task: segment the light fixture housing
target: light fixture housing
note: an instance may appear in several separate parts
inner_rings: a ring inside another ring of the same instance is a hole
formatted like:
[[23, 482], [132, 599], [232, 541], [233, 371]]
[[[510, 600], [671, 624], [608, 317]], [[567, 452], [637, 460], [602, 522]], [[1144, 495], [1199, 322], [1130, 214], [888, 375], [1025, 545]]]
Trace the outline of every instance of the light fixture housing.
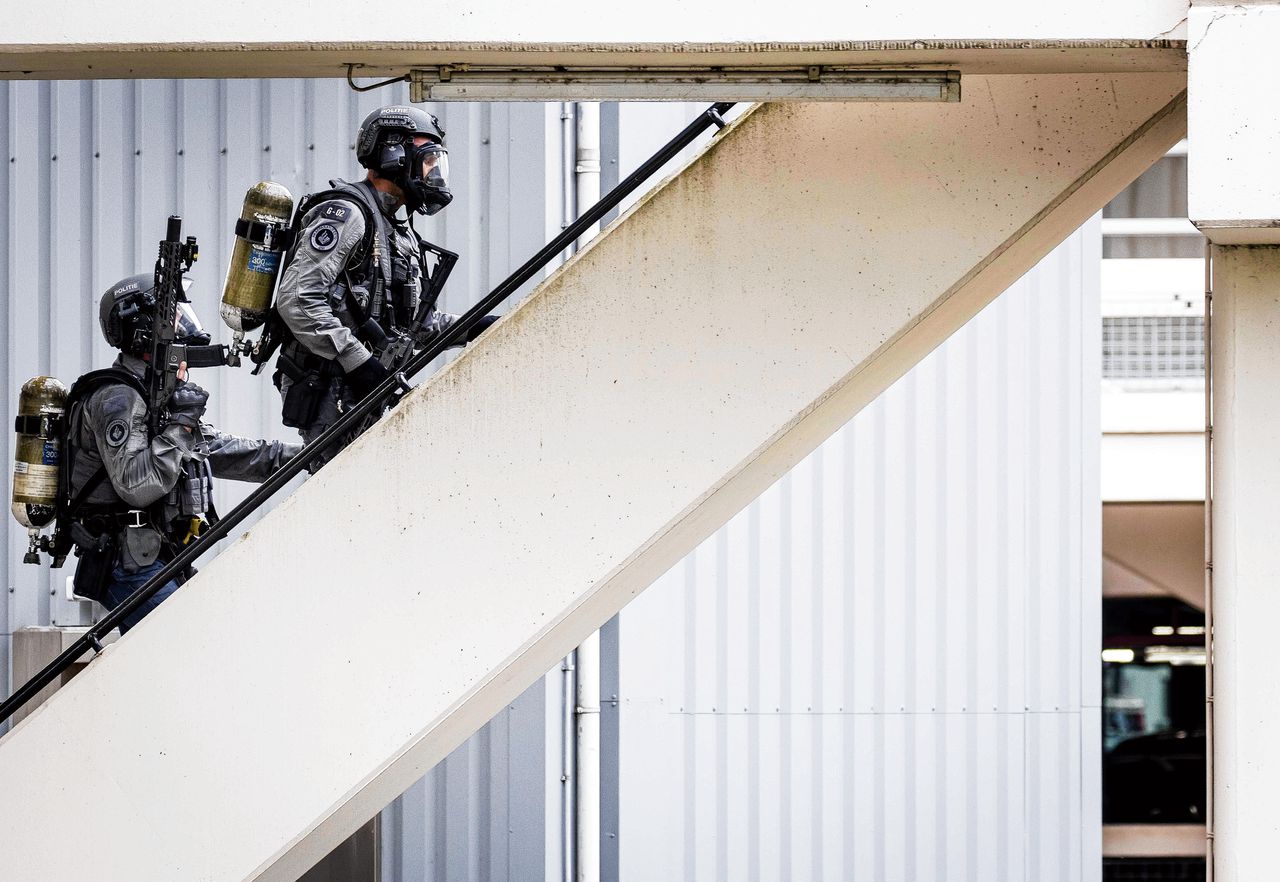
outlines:
[[956, 102], [960, 101], [960, 71], [895, 71], [819, 66], [753, 68], [749, 67], [595, 68], [544, 67], [504, 68], [460, 64], [410, 70], [410, 101], [598, 101], [652, 100], [667, 101], [799, 101]]

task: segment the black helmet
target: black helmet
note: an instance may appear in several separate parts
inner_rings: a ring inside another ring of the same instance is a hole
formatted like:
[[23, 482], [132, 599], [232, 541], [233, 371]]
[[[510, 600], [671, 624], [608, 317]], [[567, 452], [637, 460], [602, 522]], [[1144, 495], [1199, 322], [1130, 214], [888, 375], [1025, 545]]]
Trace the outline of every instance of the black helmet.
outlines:
[[[362, 166], [393, 182], [403, 191], [407, 210], [427, 215], [435, 214], [449, 204], [453, 198], [448, 186], [448, 157], [443, 142], [444, 132], [435, 116], [418, 108], [398, 105], [380, 108], [367, 116], [360, 126], [356, 142], [357, 158]], [[414, 146], [414, 137], [420, 135], [428, 138], [430, 143]]]
[[[142, 357], [150, 352], [154, 317], [155, 299], [152, 293], [154, 288], [154, 275], [140, 274], [122, 279], [109, 288], [101, 297], [99, 307], [99, 320], [104, 337], [110, 345], [132, 355]], [[177, 342], [194, 346], [203, 346], [210, 343], [210, 336], [203, 328], [190, 303], [184, 297], [191, 280], [183, 277], [184, 298], [178, 304], [175, 338]]]

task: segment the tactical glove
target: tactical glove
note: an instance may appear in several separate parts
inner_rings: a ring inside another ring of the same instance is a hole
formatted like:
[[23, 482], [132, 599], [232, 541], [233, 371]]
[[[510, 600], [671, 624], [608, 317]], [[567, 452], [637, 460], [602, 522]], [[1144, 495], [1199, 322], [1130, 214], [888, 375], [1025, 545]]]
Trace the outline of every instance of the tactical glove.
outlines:
[[477, 338], [487, 329], [499, 320], [500, 316], [494, 315], [487, 315], [481, 319], [468, 331], [466, 339], [467, 343], [473, 342]]
[[192, 382], [182, 382], [176, 387], [169, 400], [167, 408], [170, 416], [170, 423], [181, 425], [189, 429], [199, 428], [201, 418], [205, 412], [209, 394], [206, 390]]
[[346, 387], [357, 401], [366, 396], [385, 380], [392, 375], [375, 357], [371, 357], [346, 374]]

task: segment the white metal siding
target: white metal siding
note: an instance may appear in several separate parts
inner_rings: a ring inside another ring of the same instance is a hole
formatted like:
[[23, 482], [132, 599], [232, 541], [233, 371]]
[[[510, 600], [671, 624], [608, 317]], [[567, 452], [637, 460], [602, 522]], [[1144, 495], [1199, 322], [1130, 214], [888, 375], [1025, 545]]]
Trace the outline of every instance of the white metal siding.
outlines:
[[[605, 731], [621, 726], [618, 764], [617, 823], [605, 828], [606, 878], [624, 878], [1095, 879], [1097, 826], [1096, 487], [1096, 228], [1070, 242], [627, 610], [620, 628], [620, 708], [605, 707]], [[96, 329], [96, 297], [115, 278], [150, 269], [167, 214], [178, 211], [202, 244], [192, 297], [215, 338], [228, 339], [215, 309], [243, 189], [264, 177], [283, 182], [296, 196], [357, 172], [350, 150], [356, 125], [369, 108], [405, 97], [401, 88], [356, 96], [337, 80], [0, 83], [0, 139], [9, 161], [0, 188], [6, 231], [0, 238], [0, 315], [7, 347], [0, 374], [12, 414], [21, 382], [40, 372], [69, 380], [113, 357]], [[400, 799], [384, 816], [384, 878], [389, 881], [554, 877], [559, 873], [559, 672], [553, 672]], [[559, 105], [497, 104], [438, 106], [449, 134], [456, 202], [421, 229], [462, 256], [444, 306], [460, 312], [556, 232], [561, 222]], [[0, 642], [0, 689], [7, 685], [10, 633], [25, 625], [79, 623], [84, 611], [52, 594], [48, 570], [21, 564], [26, 534], [10, 519], [2, 560], [9, 588]], [[605, 186], [628, 172], [697, 111], [689, 106], [606, 107]], [[232, 432], [287, 436], [269, 379], [227, 370], [200, 374], [213, 395], [210, 419]], [[226, 510], [246, 488], [223, 484], [218, 493]], [[6, 429], [0, 447], [9, 470], [12, 436]]]
[[1096, 879], [1100, 869], [1097, 758], [1099, 556], [1097, 466], [1097, 289], [1099, 238], [1096, 223], [1075, 236], [625, 610], [620, 620], [620, 879], [1071, 880]]
[[[97, 330], [97, 298], [108, 285], [127, 274], [150, 271], [169, 213], [183, 214], [184, 232], [199, 237], [201, 254], [190, 295], [215, 340], [230, 340], [217, 309], [234, 220], [246, 189], [261, 178], [284, 183], [296, 197], [325, 186], [328, 178], [359, 176], [352, 149], [356, 127], [368, 110], [408, 98], [405, 86], [358, 95], [339, 80], [201, 80], [197, 81], [0, 82], [0, 139], [7, 165], [0, 177], [0, 208], [6, 225], [0, 241], [0, 324], [7, 347], [0, 368], [8, 415], [15, 412], [19, 385], [35, 374], [52, 373], [68, 384], [84, 371], [109, 364], [114, 355]], [[477, 735], [392, 807], [384, 821], [387, 879], [501, 878], [506, 867], [541, 866], [549, 851], [543, 842], [543, 775], [560, 773], [543, 762], [545, 701], [536, 685], [500, 719]], [[459, 313], [499, 282], [561, 228], [558, 104], [438, 105], [453, 159], [455, 202], [445, 213], [417, 224], [424, 235], [463, 255], [443, 299], [443, 308]], [[7, 539], [0, 551], [7, 591], [0, 627], [0, 694], [8, 694], [11, 634], [21, 626], [83, 623], [90, 611], [60, 598], [65, 570], [23, 565], [26, 533], [6, 515]], [[209, 419], [225, 430], [253, 436], [294, 437], [279, 424], [279, 399], [267, 375], [253, 377], [243, 370], [200, 371], [196, 379], [212, 393]], [[218, 503], [226, 511], [248, 492], [248, 486], [219, 482]], [[12, 470], [12, 433], [7, 427], [0, 435], [5, 470]], [[342, 611], [334, 610], [334, 633], [316, 638], [340, 639]], [[351, 604], [378, 602], [353, 588]]]

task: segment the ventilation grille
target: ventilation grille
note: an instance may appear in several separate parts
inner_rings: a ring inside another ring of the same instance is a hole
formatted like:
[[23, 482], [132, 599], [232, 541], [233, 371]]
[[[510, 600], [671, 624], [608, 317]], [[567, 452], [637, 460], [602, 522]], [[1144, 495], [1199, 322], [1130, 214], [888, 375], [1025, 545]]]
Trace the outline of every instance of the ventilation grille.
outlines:
[[1202, 377], [1204, 369], [1204, 324], [1201, 316], [1119, 316], [1104, 317], [1102, 331], [1103, 377], [1107, 379], [1166, 379]]

